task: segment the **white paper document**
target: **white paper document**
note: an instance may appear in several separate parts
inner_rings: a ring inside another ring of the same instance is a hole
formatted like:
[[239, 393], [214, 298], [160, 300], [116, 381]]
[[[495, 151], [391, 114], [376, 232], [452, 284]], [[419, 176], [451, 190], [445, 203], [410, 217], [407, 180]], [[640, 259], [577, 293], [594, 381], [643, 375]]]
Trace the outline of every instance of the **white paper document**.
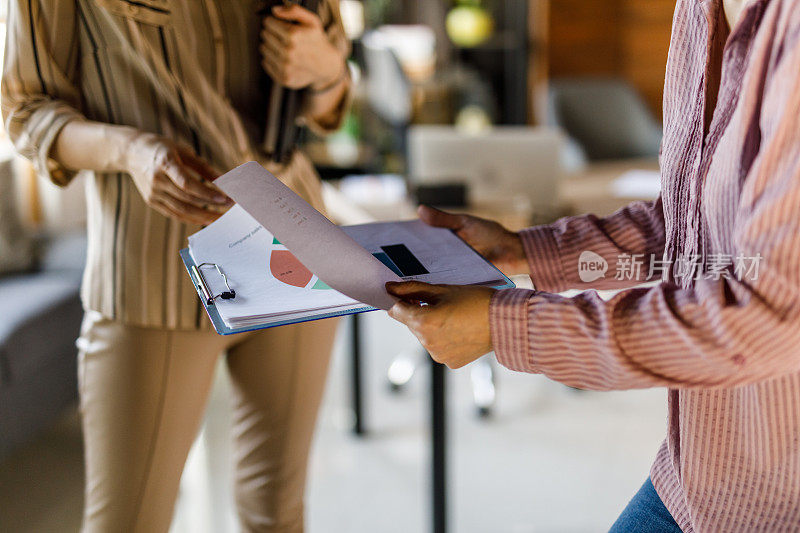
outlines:
[[[196, 265], [207, 263], [218, 265], [236, 294], [234, 299], [216, 299], [214, 305], [227, 326], [233, 329], [306, 319], [317, 315], [343, 313], [370, 306], [387, 309], [395, 300], [385, 292], [385, 282], [413, 279], [433, 283], [502, 286], [509, 282], [503, 275], [449, 230], [430, 227], [420, 221], [377, 223], [340, 227], [336, 226], [256, 163], [249, 163], [219, 178], [215, 183], [238, 203], [214, 223], [189, 237], [189, 252]], [[227, 289], [221, 276], [206, 267], [204, 278], [212, 295]]]
[[610, 187], [612, 193], [615, 197], [641, 199], [650, 198], [654, 199], [659, 196], [661, 184], [660, 171], [634, 169], [625, 172], [611, 182]]
[[248, 162], [232, 170], [215, 180], [217, 186], [290, 249], [300, 262], [322, 279], [331, 287], [363, 303], [386, 310], [393, 305], [394, 299], [385, 292], [385, 282], [399, 280], [398, 276], [259, 164], [254, 162]]
[[371, 254], [390, 268], [393, 272], [404, 280], [415, 280], [438, 284], [471, 285], [501, 285], [505, 282], [501, 273], [449, 230], [430, 226], [419, 220], [372, 223], [342, 227], [341, 229]]
[[[239, 206], [235, 206], [213, 224], [189, 237], [189, 250], [196, 264], [211, 263], [218, 265], [227, 277], [231, 288], [236, 292], [236, 298], [228, 300], [216, 299], [215, 304], [221, 316], [229, 327], [243, 327], [274, 317], [308, 312], [326, 308], [331, 310], [362, 304], [334, 290], [309, 271], [272, 235]], [[205, 269], [203, 277], [214, 295], [226, 290], [223, 281], [213, 270]]]

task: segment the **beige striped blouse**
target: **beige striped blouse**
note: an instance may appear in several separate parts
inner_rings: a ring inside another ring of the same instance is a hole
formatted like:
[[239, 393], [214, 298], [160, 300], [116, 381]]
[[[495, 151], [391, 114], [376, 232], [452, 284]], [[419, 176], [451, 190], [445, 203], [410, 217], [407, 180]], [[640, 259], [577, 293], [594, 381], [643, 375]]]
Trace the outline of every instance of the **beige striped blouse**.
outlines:
[[[221, 171], [250, 160], [259, 160], [318, 208], [322, 205], [318, 179], [309, 161], [297, 152], [284, 167], [271, 164], [261, 148], [267, 109], [265, 97], [269, 81], [260, 64], [259, 45], [262, 14], [274, 1], [232, 0], [10, 0], [2, 88], [2, 109], [8, 131], [19, 152], [32, 160], [38, 172], [65, 186], [75, 175], [47, 156], [61, 127], [70, 120], [86, 118], [108, 123], [132, 126], [185, 142]], [[163, 217], [145, 205], [132, 180], [126, 174], [92, 174], [87, 181], [89, 251], [82, 292], [85, 307], [132, 325], [185, 329], [208, 328], [208, 322], [177, 254], [189, 236], [199, 228]], [[324, 0], [318, 11], [331, 41], [344, 52], [348, 48], [335, 0]], [[306, 118], [308, 126], [325, 132], [339, 123], [322, 124]], [[340, 119], [346, 104], [345, 98], [332, 118]]]
[[[656, 491], [684, 532], [800, 532], [800, 3], [796, 0], [750, 0], [730, 36], [718, 0], [680, 0], [675, 15], [664, 94], [664, 134], [661, 159], [661, 198], [654, 203], [636, 203], [604, 219], [587, 216], [566, 219], [521, 233], [537, 291], [502, 290], [492, 299], [490, 325], [498, 360], [511, 369], [541, 373], [574, 387], [598, 390], [669, 387], [667, 433], [650, 473]], [[663, 280], [656, 287], [627, 289], [605, 302], [592, 290], [569, 299], [552, 293], [569, 288], [624, 288], [648, 278]]]

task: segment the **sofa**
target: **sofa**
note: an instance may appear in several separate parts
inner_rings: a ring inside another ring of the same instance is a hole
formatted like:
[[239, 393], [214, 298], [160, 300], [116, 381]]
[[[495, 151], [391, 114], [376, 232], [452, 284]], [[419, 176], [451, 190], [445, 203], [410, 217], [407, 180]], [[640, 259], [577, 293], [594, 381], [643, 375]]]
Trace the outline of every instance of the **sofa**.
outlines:
[[28, 271], [7, 274], [0, 277], [0, 461], [13, 450], [53, 424], [77, 398], [76, 340], [78, 336], [83, 313], [79, 297], [79, 289], [86, 253], [86, 238], [82, 231], [38, 240], [36, 268]]

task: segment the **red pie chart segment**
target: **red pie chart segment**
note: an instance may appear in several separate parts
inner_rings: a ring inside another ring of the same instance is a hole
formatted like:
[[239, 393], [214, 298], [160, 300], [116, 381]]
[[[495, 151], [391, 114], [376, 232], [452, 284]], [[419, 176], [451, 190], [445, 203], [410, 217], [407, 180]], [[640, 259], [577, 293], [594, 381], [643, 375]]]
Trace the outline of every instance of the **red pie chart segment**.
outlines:
[[270, 260], [270, 270], [273, 276], [278, 280], [286, 284], [298, 287], [303, 288], [308, 284], [313, 275], [300, 261], [298, 261], [292, 253], [286, 250], [272, 250]]

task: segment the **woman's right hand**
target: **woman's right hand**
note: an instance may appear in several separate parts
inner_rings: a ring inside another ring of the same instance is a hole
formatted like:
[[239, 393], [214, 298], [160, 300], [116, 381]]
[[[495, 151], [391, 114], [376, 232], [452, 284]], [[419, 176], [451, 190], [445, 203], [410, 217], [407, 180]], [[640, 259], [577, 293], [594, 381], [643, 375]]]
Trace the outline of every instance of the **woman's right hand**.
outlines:
[[464, 214], [450, 214], [435, 208], [423, 205], [418, 208], [418, 214], [421, 220], [429, 225], [453, 230], [458, 236], [485, 258], [496, 266], [507, 275], [524, 274], [529, 274], [529, 268], [521, 240], [518, 234], [508, 230], [496, 222]]
[[143, 133], [135, 136], [128, 147], [126, 157], [126, 170], [132, 177], [137, 188], [148, 205], [165, 216], [184, 222], [201, 225], [205, 225], [215, 221], [233, 202], [211, 183], [219, 174], [189, 148], [155, 134]]

